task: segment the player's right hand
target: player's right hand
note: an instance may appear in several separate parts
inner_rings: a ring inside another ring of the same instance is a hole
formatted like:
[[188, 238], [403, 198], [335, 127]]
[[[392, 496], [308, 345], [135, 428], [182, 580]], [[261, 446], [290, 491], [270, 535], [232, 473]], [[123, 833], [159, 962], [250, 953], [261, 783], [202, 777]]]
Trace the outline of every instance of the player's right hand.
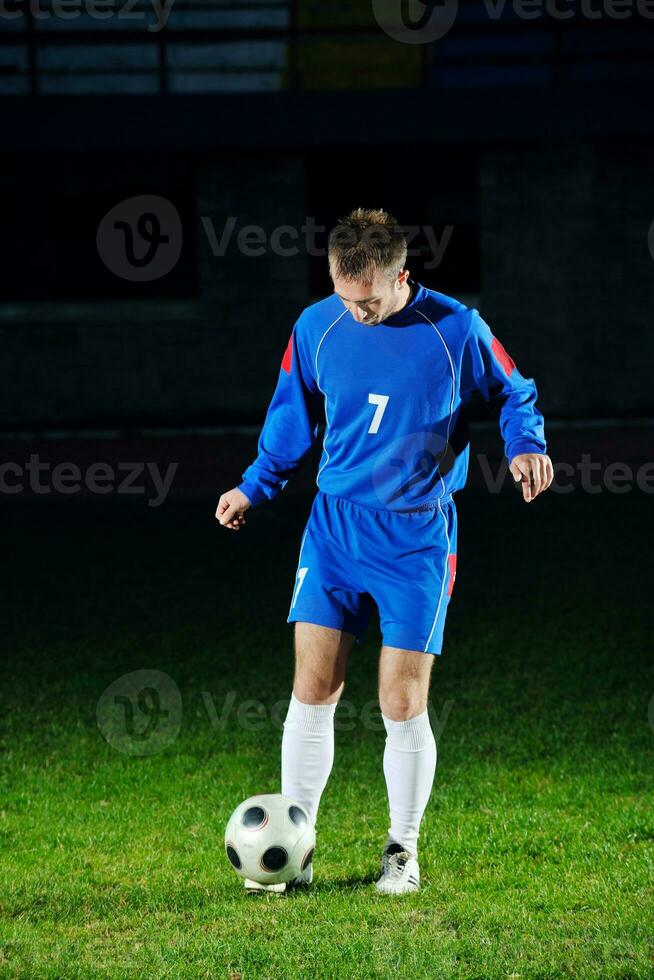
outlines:
[[215, 515], [220, 524], [232, 530], [238, 530], [246, 523], [244, 515], [247, 510], [251, 507], [251, 503], [248, 497], [237, 488], [235, 488], [221, 495]]

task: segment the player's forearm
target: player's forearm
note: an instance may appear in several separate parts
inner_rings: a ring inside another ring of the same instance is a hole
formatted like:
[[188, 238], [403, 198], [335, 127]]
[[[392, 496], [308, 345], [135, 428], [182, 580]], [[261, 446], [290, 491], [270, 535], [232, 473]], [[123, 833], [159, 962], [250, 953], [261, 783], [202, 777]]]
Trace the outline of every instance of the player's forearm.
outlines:
[[515, 384], [501, 395], [500, 427], [505, 446], [505, 452], [508, 460], [525, 453], [546, 453], [547, 445], [545, 437], [543, 416], [536, 407], [537, 389], [533, 380], [522, 378], [519, 384]]
[[291, 473], [286, 476], [282, 475], [281, 471], [273, 469], [267, 466], [264, 460], [258, 458], [243, 474], [243, 480], [238, 486], [239, 490], [247, 496], [254, 508], [268, 500], [272, 500], [285, 486]]
[[508, 459], [524, 453], [546, 453], [546, 446], [543, 417], [536, 407], [537, 389], [534, 380], [521, 374], [516, 364], [476, 310], [471, 310], [469, 317], [469, 330], [464, 347], [462, 362], [462, 390], [466, 393], [474, 389], [479, 390], [487, 401], [500, 406], [500, 427]]
[[256, 506], [274, 498], [285, 486], [289, 479], [299, 468], [304, 458], [316, 441], [318, 430], [318, 419], [322, 405], [322, 396], [311, 373], [309, 360], [298, 339], [298, 322], [290, 338], [281, 365], [276, 388], [267, 412], [259, 440], [257, 459], [244, 471], [239, 489]]
[[318, 429], [317, 424], [312, 428], [310, 420], [299, 412], [283, 424], [270, 413], [259, 440], [259, 450], [257, 458], [245, 471], [242, 476], [242, 482], [238, 487], [250, 500], [253, 507], [272, 499], [285, 487], [288, 481], [300, 467], [303, 460], [316, 441]]

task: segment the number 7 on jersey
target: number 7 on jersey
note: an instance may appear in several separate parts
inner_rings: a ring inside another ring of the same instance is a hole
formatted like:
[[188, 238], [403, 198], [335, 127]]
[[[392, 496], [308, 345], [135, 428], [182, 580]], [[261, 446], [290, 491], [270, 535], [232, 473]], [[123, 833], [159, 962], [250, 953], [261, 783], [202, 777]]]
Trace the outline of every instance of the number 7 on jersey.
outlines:
[[369, 403], [377, 406], [375, 413], [368, 431], [369, 434], [374, 434], [378, 432], [380, 425], [383, 416], [389, 400], [389, 396], [387, 395], [376, 394], [370, 393], [368, 396]]

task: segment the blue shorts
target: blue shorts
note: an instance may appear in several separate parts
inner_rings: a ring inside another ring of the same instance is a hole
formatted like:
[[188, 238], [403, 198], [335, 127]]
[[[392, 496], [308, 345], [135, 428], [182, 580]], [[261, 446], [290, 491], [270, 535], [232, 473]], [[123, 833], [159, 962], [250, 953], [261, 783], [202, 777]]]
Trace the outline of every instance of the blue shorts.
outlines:
[[398, 512], [368, 508], [320, 491], [315, 498], [302, 539], [297, 573], [287, 622], [303, 621], [352, 633], [360, 642], [366, 630], [373, 604], [377, 605], [384, 645], [433, 654], [441, 654], [445, 618], [456, 575], [456, 551], [457, 517], [454, 501], [449, 497], [430, 510]]

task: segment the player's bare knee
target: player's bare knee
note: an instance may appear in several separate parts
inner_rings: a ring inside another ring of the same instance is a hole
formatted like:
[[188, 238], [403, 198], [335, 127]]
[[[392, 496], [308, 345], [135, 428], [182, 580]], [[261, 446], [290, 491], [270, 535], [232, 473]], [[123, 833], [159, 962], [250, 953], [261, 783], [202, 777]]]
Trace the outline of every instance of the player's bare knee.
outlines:
[[317, 656], [313, 652], [309, 652], [296, 657], [293, 692], [298, 700], [309, 704], [334, 703], [340, 697], [344, 684], [344, 672], [343, 665], [335, 661]]
[[426, 707], [426, 699], [421, 696], [404, 696], [390, 692], [387, 694], [380, 694], [379, 698], [381, 710], [384, 716], [395, 721], [405, 721], [422, 713]]
[[334, 685], [324, 679], [309, 675], [296, 674], [293, 689], [294, 696], [303, 703], [316, 705], [337, 703], [342, 693], [344, 686], [343, 682]]
[[429, 678], [424, 676], [416, 676], [411, 673], [405, 674], [387, 674], [380, 676], [379, 691], [379, 698], [381, 710], [385, 716], [393, 720], [407, 720], [421, 713], [426, 709], [429, 686]]

